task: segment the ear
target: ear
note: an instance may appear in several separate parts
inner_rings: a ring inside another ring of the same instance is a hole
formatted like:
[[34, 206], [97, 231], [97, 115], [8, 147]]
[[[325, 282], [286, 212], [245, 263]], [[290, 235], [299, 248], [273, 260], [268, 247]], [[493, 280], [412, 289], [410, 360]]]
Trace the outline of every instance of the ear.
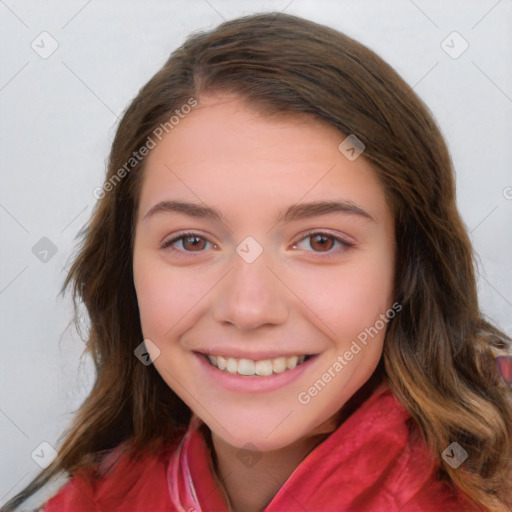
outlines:
[[495, 358], [496, 367], [502, 379], [508, 386], [512, 387], [512, 355], [500, 355]]

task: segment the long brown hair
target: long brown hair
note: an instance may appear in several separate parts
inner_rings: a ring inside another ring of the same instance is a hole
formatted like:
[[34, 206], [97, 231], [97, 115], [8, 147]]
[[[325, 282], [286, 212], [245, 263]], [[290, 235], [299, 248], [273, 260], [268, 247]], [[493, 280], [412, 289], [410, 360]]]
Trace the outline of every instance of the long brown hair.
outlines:
[[[55, 461], [3, 509], [11, 510], [58, 474], [71, 474], [97, 463], [105, 452], [125, 441], [136, 452], [153, 450], [189, 423], [190, 410], [166, 385], [153, 366], [142, 366], [133, 351], [143, 340], [132, 274], [132, 258], [134, 223], [145, 160], [136, 163], [114, 183], [113, 179], [159, 125], [190, 100], [208, 92], [235, 92], [266, 114], [311, 115], [338, 129], [343, 134], [355, 134], [366, 146], [364, 154], [380, 179], [395, 217], [397, 250], [395, 299], [403, 308], [388, 328], [383, 356], [387, 378], [396, 396], [409, 411], [440, 466], [439, 477], [460, 488], [477, 504], [493, 512], [509, 510], [512, 505], [512, 421], [511, 394], [495, 371], [493, 348], [508, 347], [511, 340], [482, 317], [478, 305], [472, 249], [464, 226], [456, 208], [454, 175], [448, 150], [427, 108], [395, 71], [367, 47], [334, 30], [288, 14], [264, 13], [223, 23], [216, 30], [191, 36], [143, 88], [124, 113], [113, 143], [106, 180], [112, 184], [98, 201], [62, 290], [72, 287], [75, 308], [84, 302], [91, 320], [87, 346], [98, 371], [95, 385], [77, 414]], [[465, 464], [454, 470], [440, 458], [443, 450], [455, 440], [470, 454]]]

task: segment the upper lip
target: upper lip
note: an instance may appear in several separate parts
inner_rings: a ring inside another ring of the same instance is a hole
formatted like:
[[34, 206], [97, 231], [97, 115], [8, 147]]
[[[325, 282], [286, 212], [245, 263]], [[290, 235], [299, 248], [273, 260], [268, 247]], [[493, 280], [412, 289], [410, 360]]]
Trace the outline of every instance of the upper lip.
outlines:
[[287, 350], [278, 352], [274, 350], [260, 351], [251, 351], [251, 352], [234, 348], [216, 348], [212, 349], [199, 349], [194, 351], [203, 355], [211, 355], [227, 357], [231, 357], [237, 359], [247, 359], [257, 361], [259, 360], [272, 359], [283, 357], [316, 355], [314, 352], [308, 352], [301, 350], [293, 351]]

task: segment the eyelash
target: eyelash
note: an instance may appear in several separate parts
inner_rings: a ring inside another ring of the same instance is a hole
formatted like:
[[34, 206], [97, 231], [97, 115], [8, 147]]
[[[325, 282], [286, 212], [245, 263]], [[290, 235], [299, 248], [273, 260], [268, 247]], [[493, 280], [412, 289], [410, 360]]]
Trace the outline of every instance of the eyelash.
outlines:
[[[199, 254], [205, 251], [206, 249], [198, 251], [189, 251], [182, 249], [177, 249], [171, 246], [182, 239], [195, 237], [204, 240], [211, 244], [206, 238], [197, 233], [191, 232], [183, 232], [175, 236], [171, 239], [165, 240], [159, 245], [162, 250], [170, 250], [176, 253], [187, 253], [192, 254], [197, 253]], [[349, 249], [355, 245], [355, 244], [326, 232], [318, 231], [312, 231], [303, 235], [298, 241], [293, 243], [293, 247], [295, 247], [301, 242], [316, 235], [320, 235], [331, 239], [339, 244], [345, 250]], [[326, 258], [335, 256], [340, 251], [331, 250], [326, 251], [310, 251], [319, 254], [324, 254]]]

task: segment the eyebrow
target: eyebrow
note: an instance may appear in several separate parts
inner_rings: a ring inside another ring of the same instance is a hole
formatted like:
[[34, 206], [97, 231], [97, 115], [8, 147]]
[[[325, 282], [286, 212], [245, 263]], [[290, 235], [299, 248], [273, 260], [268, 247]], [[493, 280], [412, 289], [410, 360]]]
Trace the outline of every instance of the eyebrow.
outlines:
[[[350, 201], [340, 200], [326, 200], [292, 205], [279, 214], [274, 225], [294, 221], [335, 213], [355, 215], [371, 221], [376, 222], [373, 216], [368, 212]], [[197, 218], [205, 218], [217, 221], [229, 226], [230, 224], [226, 217], [216, 208], [206, 205], [195, 203], [175, 200], [171, 201], [162, 201], [153, 206], [144, 216], [142, 220], [145, 221], [159, 213], [180, 213]]]

